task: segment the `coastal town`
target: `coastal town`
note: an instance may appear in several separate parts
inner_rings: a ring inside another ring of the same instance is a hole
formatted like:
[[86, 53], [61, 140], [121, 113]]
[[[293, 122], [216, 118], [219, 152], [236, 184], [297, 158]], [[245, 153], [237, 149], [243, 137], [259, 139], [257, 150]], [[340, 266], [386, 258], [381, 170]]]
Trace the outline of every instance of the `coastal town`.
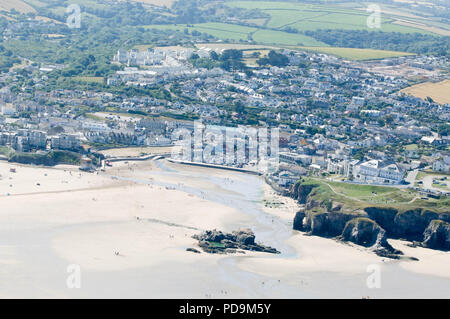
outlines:
[[[250, 45], [243, 50], [214, 48], [212, 44], [198, 44], [199, 49], [179, 47], [165, 47], [126, 51], [120, 49], [111, 61], [124, 69], [107, 79], [107, 90], [56, 89], [49, 91], [43, 90], [48, 80], [47, 73], [58, 66], [31, 64], [25, 68], [2, 75], [0, 95], [2, 117], [0, 142], [4, 159], [21, 162], [39, 163], [39, 156], [57, 150], [91, 157], [100, 169], [102, 161], [92, 156], [98, 150], [110, 147], [125, 147], [174, 146], [178, 137], [173, 133], [182, 128], [194, 132], [194, 120], [200, 120], [203, 124], [227, 127], [259, 127], [279, 129], [278, 170], [269, 174], [271, 179], [281, 187], [290, 187], [301, 176], [316, 175], [350, 183], [407, 186], [434, 195], [449, 194], [448, 180], [434, 179], [431, 184], [415, 180], [418, 171], [426, 170], [437, 173], [448, 173], [450, 168], [449, 146], [450, 142], [449, 129], [450, 105], [412, 96], [402, 92], [417, 76], [432, 81], [443, 81], [447, 79], [450, 66], [448, 59], [416, 56], [394, 58], [365, 62], [353, 62], [323, 54], [286, 50], [270, 51], [272, 55], [282, 61], [282, 66], [266, 65], [239, 70], [214, 67], [214, 63], [222, 59], [236, 63], [248, 56], [258, 56], [259, 51]], [[139, 96], [111, 93], [117, 85], [162, 91], [161, 97]], [[214, 163], [231, 167], [253, 169], [248, 159]], [[394, 69], [400, 65], [409, 71], [399, 75]], [[11, 89], [17, 82], [24, 83], [20, 91]], [[26, 85], [23, 79], [30, 79], [34, 86]], [[206, 158], [200, 158], [200, 162], [208, 162]], [[78, 161], [79, 156], [75, 155], [72, 160]], [[201, 60], [205, 67], [197, 66]]]
[[[449, 298], [450, 279], [450, 5], [444, 0], [375, 0], [371, 3], [342, 0], [125, 0], [0, 0], [0, 237], [0, 298], [154, 298], [208, 299], [292, 299]], [[257, 311], [249, 303], [244, 311]], [[295, 312], [302, 304], [292, 303]]]

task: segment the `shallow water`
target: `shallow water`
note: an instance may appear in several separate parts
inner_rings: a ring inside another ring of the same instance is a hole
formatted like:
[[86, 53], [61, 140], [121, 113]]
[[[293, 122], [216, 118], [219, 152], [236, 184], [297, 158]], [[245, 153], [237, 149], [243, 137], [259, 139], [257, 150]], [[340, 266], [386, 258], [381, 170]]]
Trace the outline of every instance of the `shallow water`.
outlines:
[[[244, 227], [250, 228], [255, 232], [257, 241], [282, 251], [280, 255], [247, 256], [243, 255], [230, 255], [219, 259], [218, 263], [157, 263], [151, 266], [118, 271], [101, 271], [83, 270], [82, 289], [68, 289], [66, 285], [67, 274], [66, 269], [68, 263], [53, 251], [51, 243], [54, 238], [67, 232], [81, 230], [91, 227], [106, 226], [119, 223], [99, 223], [79, 224], [72, 226], [53, 226], [41, 223], [30, 225], [27, 221], [0, 227], [0, 245], [11, 246], [19, 263], [1, 263], [9, 257], [0, 255], [0, 297], [12, 297], [127, 298], [284, 298], [359, 298], [369, 296], [377, 298], [438, 297], [450, 298], [450, 280], [433, 276], [419, 275], [406, 271], [395, 263], [383, 266], [382, 289], [369, 289], [366, 284], [367, 274], [364, 268], [356, 274], [334, 272], [332, 264], [329, 271], [303, 273], [297, 272], [288, 278], [277, 276], [278, 269], [268, 269], [273, 275], [269, 277], [243, 270], [239, 265], [250, 258], [303, 258], [285, 241], [295, 234], [290, 223], [282, 220], [263, 211], [261, 207], [263, 179], [259, 177], [240, 173], [227, 174], [224, 178], [207, 174], [209, 170], [185, 170], [180, 166], [175, 168], [166, 166], [163, 161], [156, 161], [157, 165], [163, 170], [160, 174], [182, 178], [194, 177], [216, 185], [213, 190], [203, 190], [181, 184], [158, 183], [150, 179], [146, 180], [119, 178], [145, 184], [152, 184], [170, 187], [219, 203], [238, 209], [245, 217], [246, 223], [229, 221], [226, 226], [228, 231]], [[130, 222], [123, 222], [124, 226]]]

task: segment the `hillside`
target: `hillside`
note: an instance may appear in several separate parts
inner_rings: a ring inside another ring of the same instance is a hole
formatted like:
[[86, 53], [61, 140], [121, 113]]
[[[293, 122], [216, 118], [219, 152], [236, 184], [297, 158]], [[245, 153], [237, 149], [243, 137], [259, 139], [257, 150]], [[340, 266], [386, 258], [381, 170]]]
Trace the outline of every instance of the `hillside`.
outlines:
[[[302, 178], [292, 189], [291, 195], [306, 207], [298, 212], [294, 221], [294, 229], [309, 232], [314, 235], [329, 237], [337, 237], [341, 239], [351, 241], [357, 244], [373, 248], [379, 254], [389, 256], [398, 255], [387, 242], [387, 238], [401, 238], [412, 241], [416, 241], [430, 248], [450, 250], [450, 232], [444, 231], [443, 235], [433, 234], [433, 230], [440, 233], [443, 229], [450, 229], [450, 198], [431, 198], [414, 190], [391, 187], [364, 185], [334, 182], [315, 178]], [[444, 241], [439, 240], [432, 242], [428, 241], [430, 237], [443, 238]]]
[[35, 13], [36, 11], [35, 9], [24, 1], [20, 0], [0, 0], [0, 11], [10, 11], [14, 9], [19, 12], [24, 13]]
[[362, 60], [401, 56], [409, 54], [447, 54], [450, 46], [450, 26], [444, 14], [450, 9], [442, 8], [443, 16], [431, 18], [430, 14], [421, 13], [421, 9], [407, 8], [399, 4], [381, 5], [382, 11], [380, 28], [369, 28], [367, 22], [371, 14], [363, 4], [357, 5], [344, 2], [334, 1], [326, 5], [319, 2], [247, 1], [237, 1], [233, 0], [220, 2], [205, 0], [136, 0], [131, 2], [103, 0], [84, 0], [80, 1], [66, 0], [0, 0], [0, 8], [3, 18], [10, 20], [19, 18], [10, 10], [14, 9], [21, 13], [35, 13], [38, 19], [61, 23], [65, 23], [67, 18], [67, 5], [75, 3], [80, 4], [82, 15], [82, 28], [89, 28], [95, 25], [126, 27], [130, 26], [142, 33], [141, 39], [152, 33], [163, 33], [173, 35], [159, 39], [174, 44], [169, 39], [185, 37], [185, 43], [191, 38], [211, 42], [223, 41], [229, 43], [263, 44], [279, 47], [296, 47], [326, 53], [353, 60]]

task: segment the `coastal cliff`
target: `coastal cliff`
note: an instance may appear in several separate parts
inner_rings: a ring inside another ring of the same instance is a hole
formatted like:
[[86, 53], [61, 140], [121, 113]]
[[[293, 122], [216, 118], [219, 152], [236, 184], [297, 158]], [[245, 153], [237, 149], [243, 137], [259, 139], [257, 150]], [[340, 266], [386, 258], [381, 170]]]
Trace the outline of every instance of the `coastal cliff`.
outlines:
[[433, 220], [429, 225], [425, 231], [424, 234], [423, 246], [426, 247], [435, 249], [450, 250], [450, 223], [445, 222], [441, 220]]
[[[390, 194], [398, 192], [395, 196], [406, 196], [406, 191], [373, 186], [367, 187], [363, 185], [344, 185], [344, 183], [333, 183], [319, 180], [307, 179], [298, 182], [291, 188], [290, 195], [300, 203], [304, 205], [304, 209], [296, 213], [293, 223], [293, 229], [324, 237], [334, 238], [370, 248], [379, 255], [393, 258], [397, 258], [403, 253], [396, 250], [387, 242], [388, 238], [403, 239], [417, 243], [425, 247], [442, 250], [450, 250], [450, 212], [444, 210], [448, 209], [448, 202], [425, 202], [424, 205], [433, 205], [439, 209], [435, 211], [427, 207], [417, 207], [416, 199], [411, 200], [404, 204], [394, 202], [391, 208], [388, 203], [377, 205], [370, 205], [377, 200], [380, 201], [380, 194]], [[347, 191], [351, 189], [353, 193]]]

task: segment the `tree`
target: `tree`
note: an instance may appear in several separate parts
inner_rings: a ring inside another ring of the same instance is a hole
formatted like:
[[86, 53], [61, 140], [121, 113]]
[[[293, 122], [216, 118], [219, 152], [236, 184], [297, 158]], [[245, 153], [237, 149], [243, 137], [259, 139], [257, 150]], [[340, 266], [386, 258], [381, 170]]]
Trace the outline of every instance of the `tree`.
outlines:
[[243, 55], [242, 51], [234, 49], [228, 49], [223, 52], [220, 58], [223, 61], [231, 60], [240, 61], [243, 57]]
[[219, 56], [215, 51], [211, 51], [210, 54], [210, 58], [213, 60], [217, 61], [219, 60]]
[[275, 52], [274, 50], [271, 50], [268, 55], [269, 56], [261, 58], [256, 61], [258, 65], [262, 66], [263, 65], [270, 65], [279, 67], [283, 67], [289, 64], [289, 58], [283, 54]]
[[234, 103], [234, 108], [235, 112], [239, 113], [240, 114], [246, 113], [245, 112], [245, 107], [243, 103], [241, 103], [243, 102], [239, 100]]

